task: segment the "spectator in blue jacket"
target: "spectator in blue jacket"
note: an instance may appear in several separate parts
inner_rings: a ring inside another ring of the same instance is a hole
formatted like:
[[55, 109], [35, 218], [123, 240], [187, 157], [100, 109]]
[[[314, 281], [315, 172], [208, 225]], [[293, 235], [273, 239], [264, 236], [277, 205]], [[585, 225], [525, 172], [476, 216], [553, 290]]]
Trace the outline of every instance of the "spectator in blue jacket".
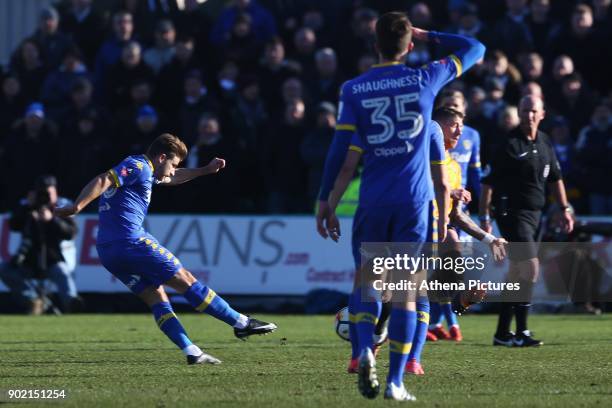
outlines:
[[222, 46], [225, 42], [229, 40], [234, 21], [239, 14], [245, 13], [249, 15], [252, 23], [251, 30], [258, 42], [262, 44], [272, 38], [277, 32], [276, 22], [272, 14], [265, 8], [258, 4], [256, 0], [235, 0], [232, 5], [224, 10], [219, 17], [210, 34], [210, 40], [213, 45], [218, 46]]

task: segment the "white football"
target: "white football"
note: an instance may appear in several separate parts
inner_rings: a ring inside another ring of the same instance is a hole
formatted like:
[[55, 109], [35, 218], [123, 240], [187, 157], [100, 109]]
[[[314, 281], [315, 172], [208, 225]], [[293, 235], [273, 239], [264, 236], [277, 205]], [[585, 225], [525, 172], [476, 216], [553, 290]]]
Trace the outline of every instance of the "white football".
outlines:
[[336, 313], [335, 317], [334, 326], [335, 331], [338, 336], [344, 340], [350, 341], [349, 320], [349, 314], [348, 307], [344, 307]]

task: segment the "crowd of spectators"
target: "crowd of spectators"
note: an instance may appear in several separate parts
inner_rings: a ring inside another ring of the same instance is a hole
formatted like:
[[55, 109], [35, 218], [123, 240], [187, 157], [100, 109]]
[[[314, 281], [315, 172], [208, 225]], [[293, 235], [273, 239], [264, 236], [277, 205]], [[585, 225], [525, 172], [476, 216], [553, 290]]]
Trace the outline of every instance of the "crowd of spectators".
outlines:
[[[214, 156], [227, 158], [228, 167], [217, 176], [203, 178], [176, 188], [160, 189], [152, 198], [153, 211], [204, 213], [308, 213], [313, 209], [326, 152], [334, 131], [338, 92], [342, 82], [365, 71], [377, 61], [374, 45], [374, 29], [377, 16], [389, 10], [405, 10], [416, 27], [474, 36], [487, 45], [486, 59], [449, 86], [462, 91], [468, 102], [467, 123], [479, 130], [482, 141], [482, 161], [485, 167], [493, 147], [518, 123], [516, 104], [522, 94], [543, 94], [548, 116], [542, 127], [553, 140], [574, 205], [580, 213], [612, 214], [612, 184], [606, 179], [612, 172], [612, 79], [608, 64], [612, 64], [612, 23], [611, 0], [472, 0], [391, 1], [359, 0], [310, 1], [236, 0], [232, 2], [184, 0], [110, 0], [93, 4], [91, 0], [63, 0], [40, 12], [38, 28], [17, 47], [0, 77], [0, 155], [4, 170], [0, 175], [0, 211], [11, 209], [42, 173], [56, 174], [62, 195], [74, 198], [90, 178], [116, 164], [126, 155], [143, 153], [151, 140], [164, 131], [180, 136], [191, 149], [185, 166], [205, 165]], [[434, 44], [417, 43], [405, 62], [414, 67], [446, 55]]]

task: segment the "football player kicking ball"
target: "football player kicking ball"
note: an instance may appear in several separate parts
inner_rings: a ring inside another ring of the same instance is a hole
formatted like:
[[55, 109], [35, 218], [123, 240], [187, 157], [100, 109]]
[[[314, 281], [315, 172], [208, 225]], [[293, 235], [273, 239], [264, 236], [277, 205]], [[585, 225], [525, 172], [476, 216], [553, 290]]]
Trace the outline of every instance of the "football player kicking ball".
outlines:
[[177, 291], [199, 312], [206, 313], [233, 326], [236, 338], [245, 339], [250, 335], [272, 333], [277, 328], [276, 324], [263, 322], [239, 313], [211, 289], [199, 282], [168, 249], [164, 248], [155, 238], [144, 230], [143, 223], [150, 201], [153, 184], [176, 185], [189, 181], [197, 177], [216, 173], [225, 167], [225, 160], [214, 158], [207, 166], [194, 169], [178, 168], [179, 163], [187, 156], [187, 147], [178, 137], [168, 134], [161, 134], [149, 147], [146, 154], [127, 157], [118, 165], [89, 182], [72, 205], [55, 209], [56, 214], [65, 217], [78, 214], [91, 202], [100, 196], [97, 247], [100, 260], [104, 267], [121, 281], [150, 307], [158, 326], [170, 340], [178, 346], [186, 356], [188, 364], [221, 364], [220, 360], [204, 352], [192, 342], [174, 312], [163, 286], [167, 286]]
[[[353, 135], [358, 135], [363, 144], [364, 158], [359, 204], [353, 223], [352, 249], [358, 275], [365, 275], [365, 269], [361, 269], [361, 244], [368, 242], [390, 243], [399, 242], [425, 243], [427, 234], [429, 207], [433, 194], [429, 173], [429, 140], [426, 136], [435, 97], [442, 87], [468, 69], [484, 55], [485, 47], [476, 40], [466, 37], [425, 31], [413, 27], [404, 13], [390, 12], [381, 16], [376, 24], [376, 44], [380, 62], [363, 75], [347, 82], [342, 86], [338, 122], [335, 135], [326, 161], [317, 216], [317, 228], [322, 237], [337, 233], [337, 221], [328, 203], [329, 194], [345, 159]], [[379, 317], [382, 303], [379, 296], [366, 288], [373, 276], [359, 276], [349, 301], [349, 312], [353, 320], [350, 338], [353, 346], [353, 358], [358, 358], [358, 387], [361, 394], [368, 398], [375, 398], [380, 390], [372, 344], [374, 328]], [[417, 316], [415, 301], [393, 302], [389, 320], [390, 360], [385, 398], [410, 402], [415, 399], [404, 387], [403, 376], [416, 325]], [[450, 56], [417, 69], [404, 66], [405, 55], [413, 48], [412, 38], [423, 41], [432, 41], [448, 49]], [[444, 219], [440, 226], [440, 236], [445, 236], [446, 224]], [[444, 204], [450, 204], [447, 192]]]
[[[428, 239], [435, 242], [439, 239], [446, 244], [445, 248], [459, 245], [459, 238], [455, 226], [461, 229], [480, 241], [488, 243], [495, 260], [504, 259], [506, 241], [487, 233], [476, 225], [469, 216], [461, 211], [462, 203], [470, 200], [469, 192], [461, 187], [461, 172], [458, 164], [450, 157], [449, 150], [458, 143], [463, 123], [463, 114], [450, 108], [440, 108], [433, 113], [434, 121], [430, 122], [427, 135], [431, 144], [430, 158], [431, 162], [431, 170], [437, 201], [441, 201], [445, 189], [450, 189], [452, 204], [448, 211], [448, 218], [454, 226], [448, 226], [446, 237], [439, 237], [435, 230], [440, 220], [437, 209], [433, 211], [433, 220]], [[344, 162], [329, 197], [330, 216], [329, 223], [333, 230], [330, 235], [333, 240], [337, 241], [340, 235], [339, 224], [334, 214], [334, 210], [352, 178], [364, 151], [360, 138], [355, 134]], [[416, 302], [417, 322], [405, 368], [408, 374], [424, 375], [424, 371], [420, 363], [422, 350], [425, 344], [429, 321], [429, 302], [427, 297], [419, 297]], [[465, 292], [459, 297], [463, 311], [471, 304], [482, 300], [484, 293]], [[456, 251], [460, 248], [452, 248]]]

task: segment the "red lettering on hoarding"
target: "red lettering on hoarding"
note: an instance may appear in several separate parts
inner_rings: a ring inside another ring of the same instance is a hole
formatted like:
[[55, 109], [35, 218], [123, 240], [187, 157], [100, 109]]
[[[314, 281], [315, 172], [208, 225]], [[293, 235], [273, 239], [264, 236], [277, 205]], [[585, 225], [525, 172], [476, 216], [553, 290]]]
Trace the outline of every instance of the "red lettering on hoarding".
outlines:
[[[100, 263], [99, 258], [95, 255], [97, 255], [97, 251], [95, 249], [96, 244], [96, 240], [95, 231], [98, 225], [98, 219], [86, 219], [85, 222], [83, 231], [82, 236], [82, 242], [80, 258], [80, 264], [85, 265], [99, 265]], [[93, 252], [94, 256], [91, 255]]]
[[9, 251], [10, 231], [8, 218], [4, 218], [2, 222], [2, 229], [0, 239], [0, 255], [3, 261], [8, 261], [11, 256]]
[[313, 268], [309, 268], [307, 272], [306, 279], [309, 282], [352, 282], [354, 279], [354, 270], [352, 269], [338, 271], [326, 270], [317, 270]]

